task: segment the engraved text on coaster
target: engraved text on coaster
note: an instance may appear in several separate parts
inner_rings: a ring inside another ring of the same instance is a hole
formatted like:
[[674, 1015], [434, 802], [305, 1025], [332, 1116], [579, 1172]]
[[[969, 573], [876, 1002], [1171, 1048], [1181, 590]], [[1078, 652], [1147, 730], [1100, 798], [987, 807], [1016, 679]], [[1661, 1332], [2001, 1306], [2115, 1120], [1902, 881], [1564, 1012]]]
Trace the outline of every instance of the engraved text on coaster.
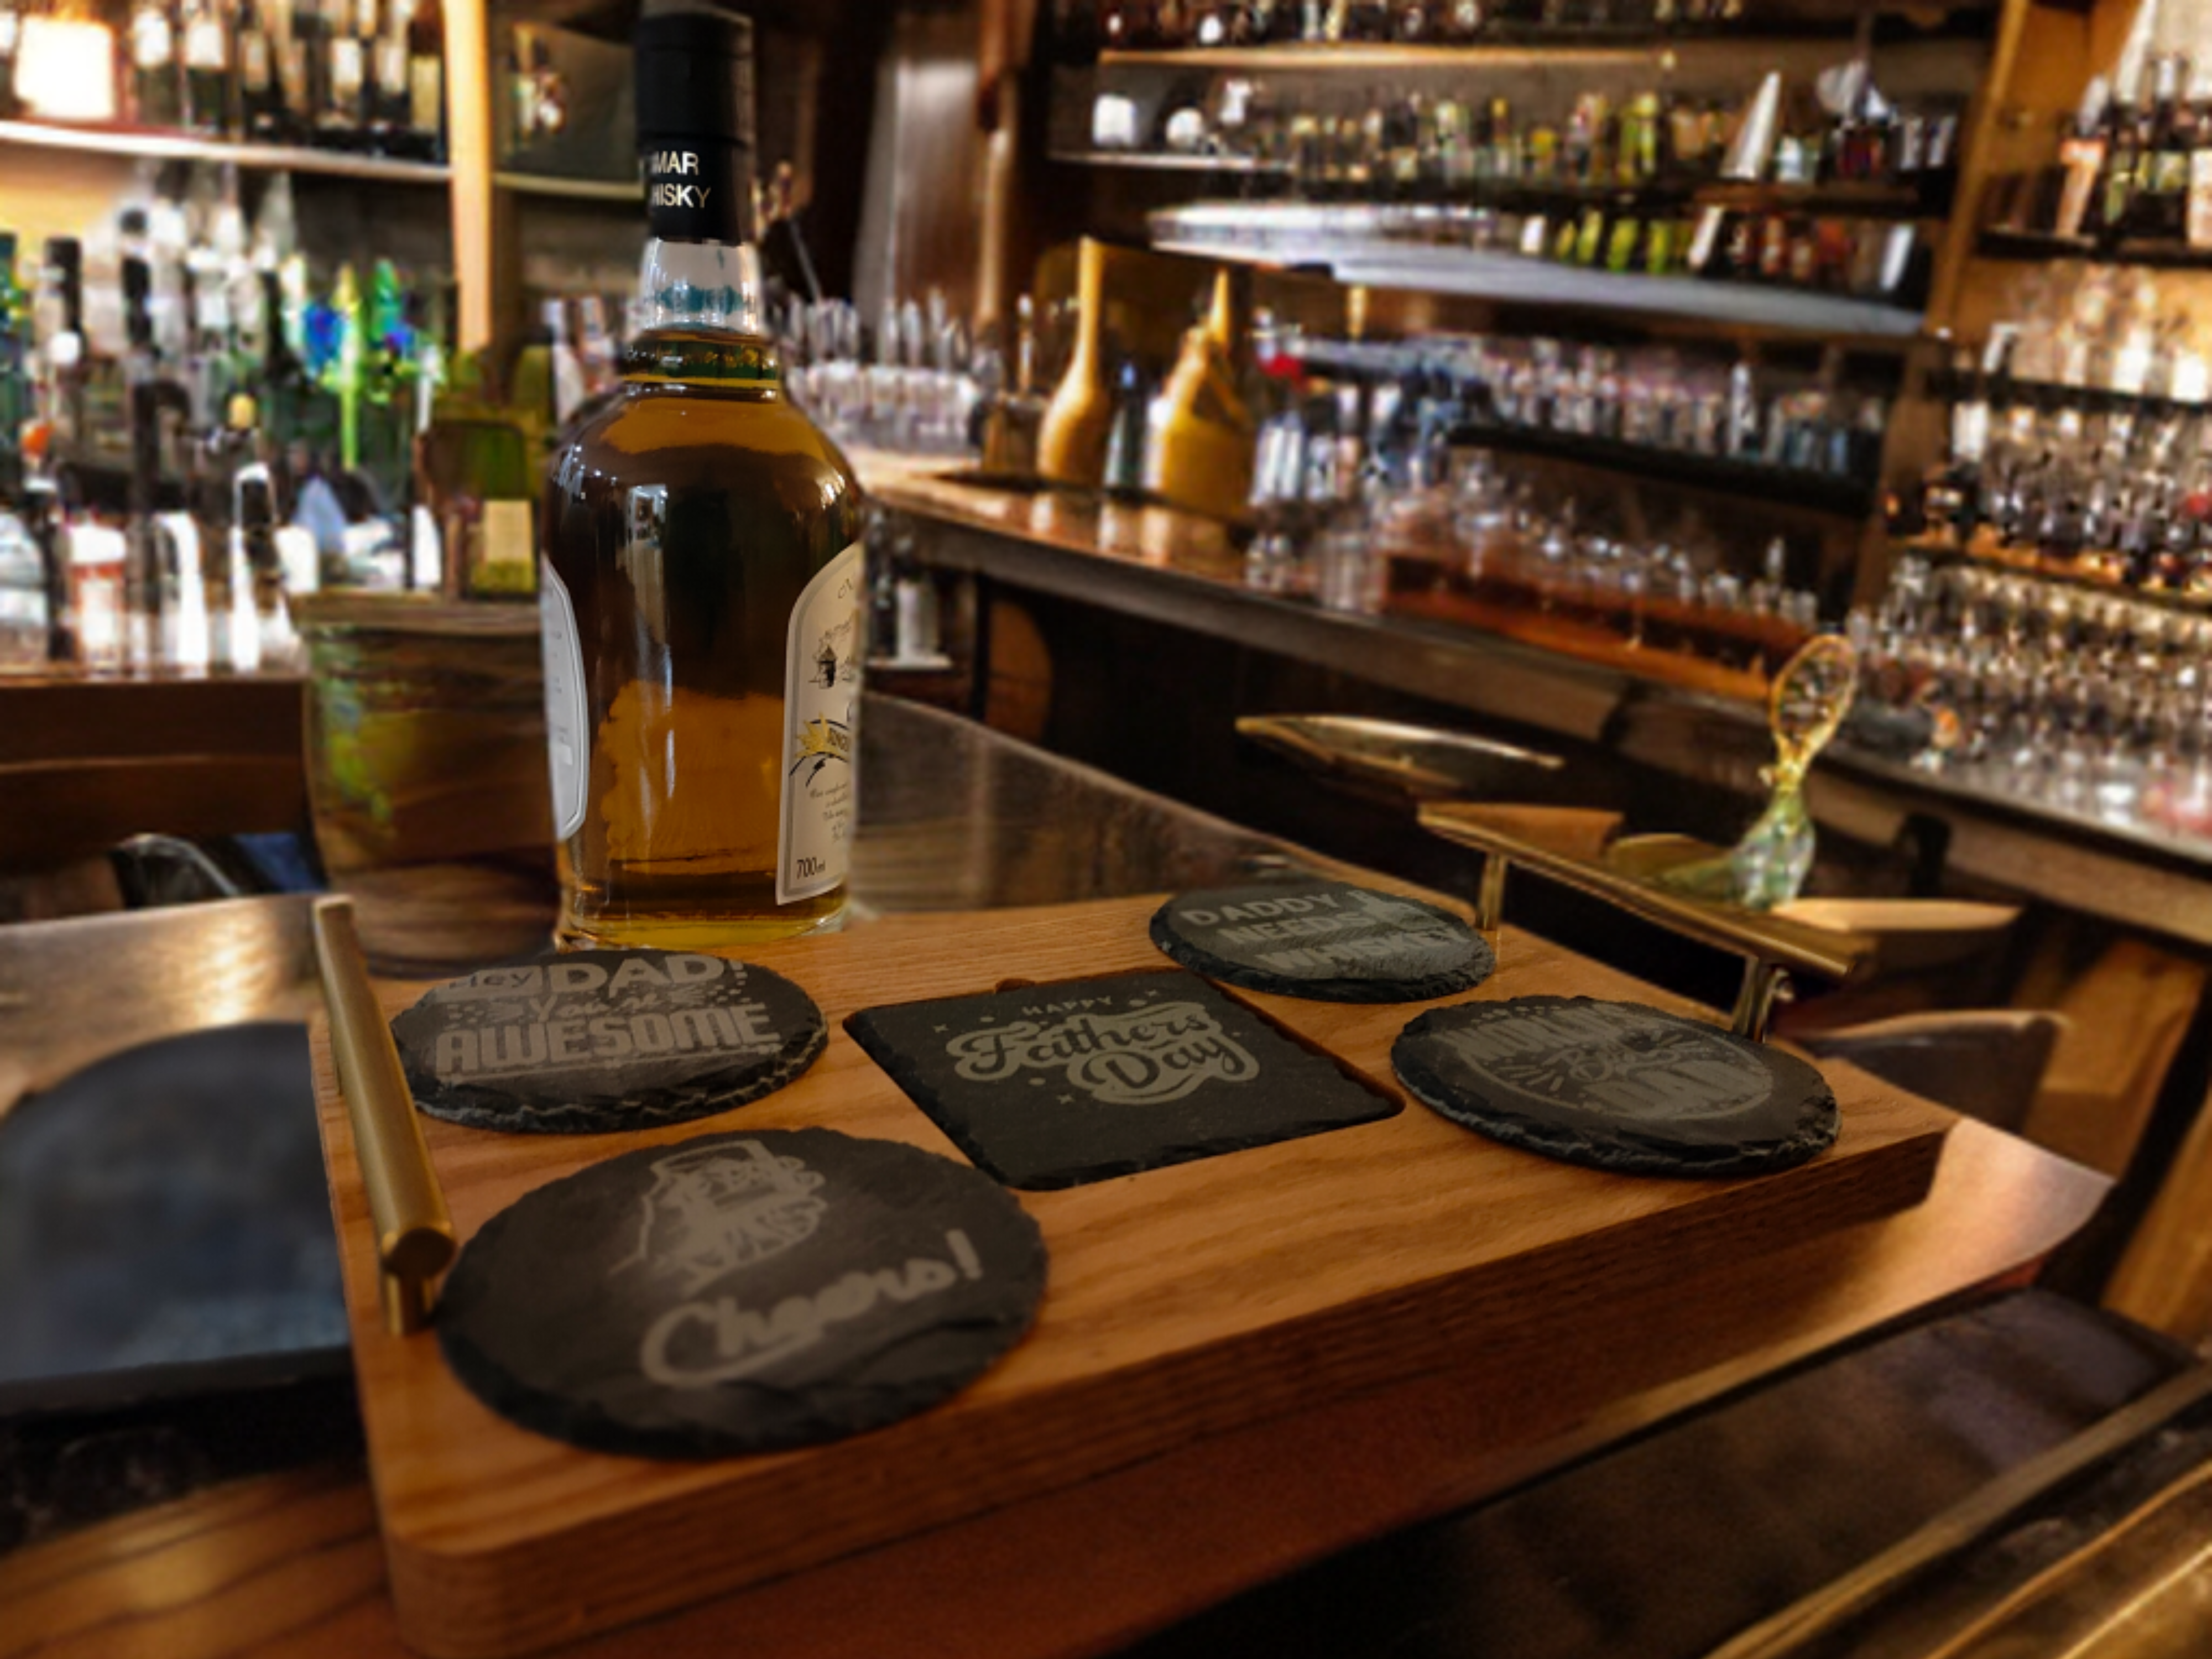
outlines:
[[708, 955], [640, 950], [555, 954], [485, 969], [431, 991], [393, 1020], [392, 1028], [410, 1087], [422, 1110], [471, 1127], [525, 1133], [599, 1133], [632, 1130], [686, 1121], [742, 1105], [781, 1087], [805, 1070], [827, 1041], [821, 1012], [801, 988], [763, 968]]
[[1407, 1025], [1393, 1047], [1393, 1066], [1411, 1092], [1445, 1116], [1511, 1145], [1573, 1163], [1626, 1173], [1710, 1176], [1750, 1174], [1784, 1168], [1817, 1155], [1832, 1142], [1839, 1127], [1835, 1097], [1816, 1069], [1793, 1056], [1680, 1016], [1635, 1004], [1534, 995], [1506, 1001], [1464, 1004], [1424, 1012]]
[[972, 1169], [918, 1148], [817, 1128], [721, 1133], [623, 1154], [531, 1192], [490, 1220], [469, 1242], [447, 1280], [435, 1317], [441, 1348], [461, 1381], [491, 1407], [530, 1429], [592, 1449], [657, 1457], [704, 1457], [815, 1443], [880, 1426], [930, 1407], [981, 1374], [1028, 1330], [1044, 1286], [1046, 1256], [1039, 1230], [1009, 1193]]
[[1324, 879], [1188, 892], [1169, 901], [1152, 918], [1150, 936], [1164, 954], [1198, 974], [1244, 988], [1318, 1000], [1362, 1003], [1425, 1000], [1473, 988], [1488, 976], [1495, 963], [1490, 947], [1466, 922], [1439, 908], [1400, 896]]
[[1036, 1190], [1069, 1187], [1395, 1115], [1399, 1105], [1281, 1035], [1261, 1018], [1192, 974], [1169, 971], [1026, 987], [1018, 990], [873, 1008], [855, 1015], [848, 1025], [858, 1042], [974, 1161], [1008, 1185]]

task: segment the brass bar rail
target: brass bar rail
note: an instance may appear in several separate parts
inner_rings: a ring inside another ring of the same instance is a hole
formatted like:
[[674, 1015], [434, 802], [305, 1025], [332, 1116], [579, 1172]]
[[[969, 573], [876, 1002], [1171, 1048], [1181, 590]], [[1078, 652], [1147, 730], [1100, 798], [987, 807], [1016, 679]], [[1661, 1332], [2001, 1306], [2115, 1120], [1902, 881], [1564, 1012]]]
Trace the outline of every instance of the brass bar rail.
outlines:
[[1589, 895], [1685, 937], [1745, 957], [1745, 975], [1731, 1020], [1736, 1035], [1763, 1041], [1775, 1003], [1784, 995], [1792, 971], [1838, 981], [1848, 981], [1874, 958], [1874, 943], [1856, 933], [1811, 927], [1743, 908], [1719, 905], [1662, 887], [1644, 878], [1554, 853], [1456, 815], [1449, 805], [1422, 808], [1419, 822], [1430, 831], [1486, 855], [1477, 903], [1477, 927], [1494, 942], [1501, 919], [1507, 875], [1513, 865]]
[[1239, 736], [1290, 755], [1314, 770], [1390, 786], [1416, 795], [1463, 796], [1480, 787], [1480, 779], [1501, 766], [1528, 766], [1545, 774], [1561, 770], [1565, 763], [1559, 757], [1474, 735], [1354, 716], [1313, 715], [1240, 716], [1236, 724]]
[[313, 929], [337, 1079], [344, 1097], [376, 1237], [383, 1305], [388, 1328], [396, 1334], [410, 1334], [426, 1325], [433, 1303], [434, 1284], [457, 1253], [455, 1235], [389, 1028], [372, 986], [348, 898], [325, 898], [315, 903]]

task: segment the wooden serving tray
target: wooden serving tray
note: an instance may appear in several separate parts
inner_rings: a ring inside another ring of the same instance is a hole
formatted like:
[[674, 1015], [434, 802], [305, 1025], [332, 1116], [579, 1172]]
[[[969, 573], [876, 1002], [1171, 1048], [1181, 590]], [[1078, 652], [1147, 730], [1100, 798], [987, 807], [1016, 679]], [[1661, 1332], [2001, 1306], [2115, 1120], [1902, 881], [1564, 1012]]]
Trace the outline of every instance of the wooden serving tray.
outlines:
[[[1583, 1347], [1621, 1310], [1695, 1292], [1700, 1273], [1913, 1206], [1927, 1193], [1951, 1115], [1841, 1064], [1826, 1066], [1844, 1121], [1836, 1146], [1798, 1169], [1752, 1180], [1698, 1182], [1618, 1176], [1568, 1166], [1492, 1144], [1407, 1099], [1388, 1063], [1392, 1039], [1424, 1005], [1345, 1006], [1230, 992], [1403, 1101], [1395, 1118], [1067, 1190], [1016, 1195], [1042, 1228], [1052, 1257], [1037, 1326], [1006, 1360], [954, 1400], [891, 1427], [819, 1448], [702, 1463], [663, 1463], [584, 1452], [514, 1426], [477, 1401], [448, 1371], [433, 1334], [390, 1335], [380, 1310], [374, 1231], [325, 1030], [316, 1032], [316, 1082], [373, 1474], [401, 1630], [409, 1644], [442, 1659], [484, 1659], [541, 1649], [1067, 1487], [1179, 1447], [1446, 1369], [1511, 1374], [1559, 1343]], [[822, 1126], [961, 1155], [842, 1028], [849, 1014], [872, 1006], [1168, 966], [1146, 935], [1157, 896], [1030, 910], [892, 917], [832, 936], [744, 951], [805, 987], [829, 1017], [828, 1049], [798, 1083], [734, 1113], [640, 1135], [514, 1137], [424, 1120], [428, 1142], [461, 1238], [531, 1188], [622, 1152], [732, 1128]], [[1580, 994], [1705, 1012], [1533, 937], [1507, 929], [1498, 971], [1471, 999]], [[394, 985], [382, 991], [388, 1014], [427, 988]]]

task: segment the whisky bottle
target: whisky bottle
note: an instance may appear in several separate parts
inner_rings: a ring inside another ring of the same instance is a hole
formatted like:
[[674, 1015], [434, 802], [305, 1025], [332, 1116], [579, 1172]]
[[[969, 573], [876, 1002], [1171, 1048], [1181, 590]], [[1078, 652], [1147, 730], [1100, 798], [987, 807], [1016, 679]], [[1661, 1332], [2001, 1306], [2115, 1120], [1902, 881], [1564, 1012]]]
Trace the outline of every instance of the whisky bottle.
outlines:
[[430, 422], [416, 438], [413, 477], [437, 534], [441, 554], [441, 592], [450, 599], [532, 599], [536, 591], [536, 452], [528, 423], [495, 398], [483, 383], [481, 360], [465, 356], [454, 363], [450, 383], [434, 398]]
[[175, 19], [168, 0], [134, 0], [128, 13], [132, 118], [142, 126], [168, 129], [179, 126], [182, 112], [181, 87], [177, 55]]
[[636, 104], [652, 234], [640, 264], [641, 329], [624, 345], [622, 389], [611, 404], [579, 423], [558, 453], [543, 498], [540, 597], [553, 804], [564, 890], [559, 936], [568, 944], [701, 948], [814, 932], [842, 920], [853, 829], [863, 586], [860, 491], [842, 456], [785, 395], [777, 348], [765, 325], [753, 228], [751, 25], [719, 11], [645, 15], [635, 27]]
[[242, 137], [258, 143], [283, 143], [292, 136], [279, 60], [279, 44], [264, 17], [261, 0], [242, 0], [235, 15], [234, 30], [239, 88], [239, 128]]
[[418, 0], [407, 23], [409, 128], [410, 136], [407, 153], [417, 159], [433, 161], [443, 160], [445, 111], [442, 11], [439, 0]]
[[184, 125], [195, 132], [219, 137], [232, 130], [232, 97], [231, 33], [218, 0], [184, 0], [180, 15], [181, 55], [184, 66]]

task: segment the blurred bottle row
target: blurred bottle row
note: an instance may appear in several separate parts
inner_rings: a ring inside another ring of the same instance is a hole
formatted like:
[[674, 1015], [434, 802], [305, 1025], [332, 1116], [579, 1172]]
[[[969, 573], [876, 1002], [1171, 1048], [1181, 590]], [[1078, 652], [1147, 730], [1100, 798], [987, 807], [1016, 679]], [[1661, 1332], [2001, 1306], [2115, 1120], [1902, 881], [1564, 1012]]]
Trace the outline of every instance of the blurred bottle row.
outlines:
[[445, 116], [443, 31], [439, 0], [133, 0], [103, 9], [76, 0], [0, 0], [0, 117], [132, 126], [430, 161], [443, 157]]
[[179, 194], [143, 190], [93, 235], [52, 239], [23, 282], [13, 237], [0, 232], [0, 659], [16, 665], [76, 660], [97, 668], [252, 668], [292, 648], [286, 599], [329, 585], [424, 592], [459, 599], [527, 596], [535, 591], [534, 516], [544, 451], [561, 421], [617, 384], [618, 349], [600, 295], [547, 299], [536, 329], [496, 364], [448, 353], [443, 276], [404, 273], [386, 259], [315, 272], [296, 244], [289, 181], [273, 179], [249, 221], [234, 171], [201, 167]]

